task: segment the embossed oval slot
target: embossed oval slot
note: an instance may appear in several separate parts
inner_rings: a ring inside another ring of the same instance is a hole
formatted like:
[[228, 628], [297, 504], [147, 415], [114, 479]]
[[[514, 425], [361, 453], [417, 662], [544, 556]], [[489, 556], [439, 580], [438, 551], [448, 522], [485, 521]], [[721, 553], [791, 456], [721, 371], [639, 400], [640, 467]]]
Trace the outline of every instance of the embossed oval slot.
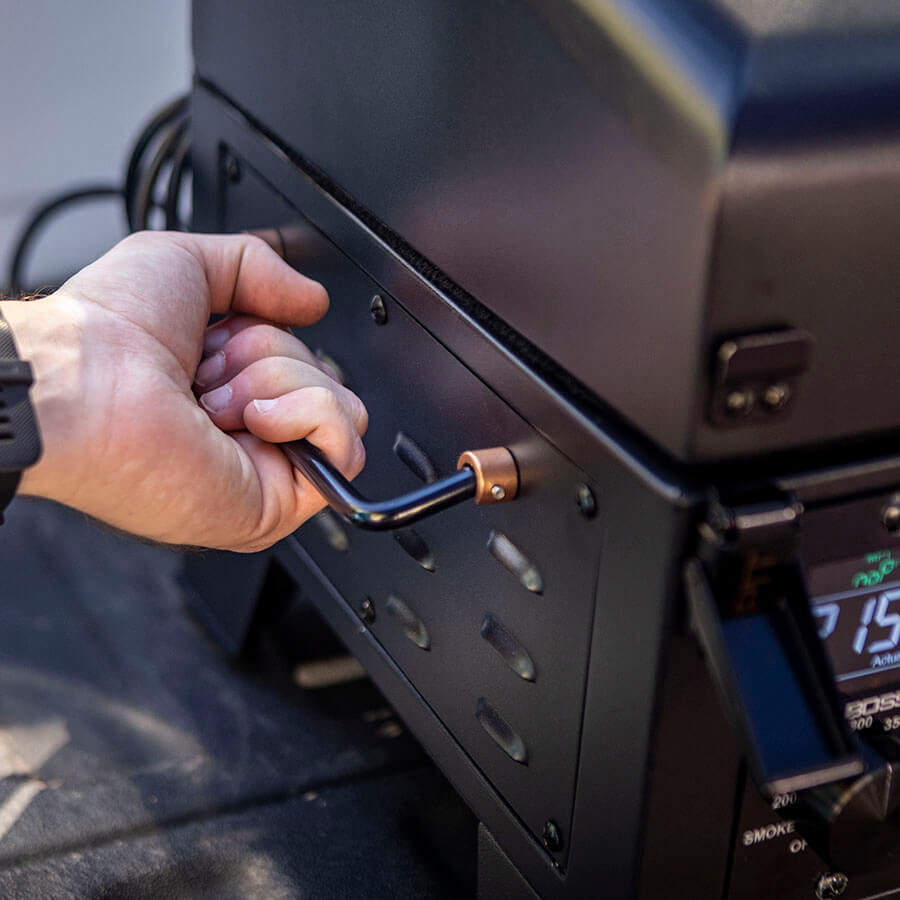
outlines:
[[512, 574], [513, 574], [526, 589], [535, 594], [543, 594], [544, 586], [541, 574], [537, 568], [506, 535], [501, 532], [491, 530], [488, 540], [487, 547], [492, 556]]
[[437, 480], [437, 471], [431, 460], [422, 448], [401, 431], [397, 433], [393, 446], [393, 450], [399, 459], [419, 478], [424, 482], [431, 483]]
[[314, 516], [313, 520], [327, 543], [335, 550], [342, 553], [349, 553], [350, 545], [349, 538], [345, 529], [334, 512], [326, 508]]
[[386, 605], [388, 614], [401, 626], [407, 638], [423, 650], [430, 651], [430, 636], [424, 623], [409, 607], [402, 599], [392, 593], [388, 598]]
[[348, 381], [344, 370], [331, 355], [329, 355], [322, 347], [318, 347], [313, 351], [316, 358], [330, 367], [334, 372], [339, 383], [343, 386], [348, 386]]
[[484, 730], [511, 759], [523, 765], [527, 765], [528, 759], [527, 751], [524, 741], [502, 716], [481, 697], [477, 700], [476, 711], [476, 717]]
[[423, 568], [427, 571], [435, 572], [435, 561], [429, 547], [417, 532], [410, 528], [406, 528], [393, 532], [393, 536], [402, 549]]
[[481, 636], [501, 657], [508, 666], [518, 675], [525, 680], [532, 682], [536, 681], [536, 671], [534, 663], [528, 652], [515, 637], [489, 611], [484, 617], [480, 630]]

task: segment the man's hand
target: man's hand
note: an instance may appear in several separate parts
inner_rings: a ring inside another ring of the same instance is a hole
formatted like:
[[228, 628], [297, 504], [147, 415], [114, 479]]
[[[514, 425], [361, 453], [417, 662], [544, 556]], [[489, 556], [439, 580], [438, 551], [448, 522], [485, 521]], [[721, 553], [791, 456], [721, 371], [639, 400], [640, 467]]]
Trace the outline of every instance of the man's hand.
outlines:
[[[24, 474], [19, 492], [55, 499], [127, 531], [160, 541], [245, 551], [260, 550], [288, 534], [325, 504], [273, 443], [307, 437], [350, 479], [362, 469], [365, 453], [360, 439], [368, 423], [363, 402], [339, 384], [298, 339], [270, 322], [303, 327], [316, 321], [328, 310], [325, 288], [294, 271], [261, 240], [251, 236], [206, 236], [144, 232], [127, 238], [48, 297], [30, 302], [5, 301], [1, 308], [12, 329], [22, 358], [31, 362], [36, 378], [31, 393], [44, 445], [42, 459]], [[205, 328], [211, 312], [233, 315], [210, 329]]]

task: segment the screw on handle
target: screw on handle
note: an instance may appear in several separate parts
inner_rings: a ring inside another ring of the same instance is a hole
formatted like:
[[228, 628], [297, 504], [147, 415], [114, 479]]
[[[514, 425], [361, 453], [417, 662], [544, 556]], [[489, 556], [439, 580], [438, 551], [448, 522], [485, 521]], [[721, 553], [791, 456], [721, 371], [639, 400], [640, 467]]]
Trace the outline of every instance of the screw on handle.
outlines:
[[367, 530], [388, 530], [402, 528], [470, 498], [480, 503], [505, 502], [514, 499], [518, 492], [518, 473], [513, 455], [504, 448], [466, 452], [460, 458], [457, 472], [398, 497], [383, 501], [371, 501], [360, 495], [347, 479], [328, 462], [320, 451], [306, 440], [299, 440], [281, 445], [289, 460], [311, 482], [332, 508], [353, 524]]

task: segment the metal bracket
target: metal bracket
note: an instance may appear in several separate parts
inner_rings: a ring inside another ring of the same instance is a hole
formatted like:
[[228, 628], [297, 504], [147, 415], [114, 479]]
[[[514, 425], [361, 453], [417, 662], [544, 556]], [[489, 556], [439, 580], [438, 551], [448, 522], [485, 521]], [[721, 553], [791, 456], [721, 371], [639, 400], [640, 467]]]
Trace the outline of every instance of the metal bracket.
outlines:
[[799, 329], [781, 329], [775, 331], [737, 336], [721, 342], [716, 351], [709, 417], [714, 425], [735, 427], [744, 424], [762, 424], [780, 420], [795, 404], [801, 377], [809, 368], [812, 352], [813, 340], [809, 334]]

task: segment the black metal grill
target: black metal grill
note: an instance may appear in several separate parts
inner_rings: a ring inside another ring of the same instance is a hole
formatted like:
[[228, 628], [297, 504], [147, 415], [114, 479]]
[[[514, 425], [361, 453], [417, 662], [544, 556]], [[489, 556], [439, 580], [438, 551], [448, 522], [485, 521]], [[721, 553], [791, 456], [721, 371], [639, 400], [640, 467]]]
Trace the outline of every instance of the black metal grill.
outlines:
[[[370, 410], [366, 468], [353, 485], [365, 497], [436, 491], [465, 447], [507, 447], [517, 463], [521, 494], [510, 504], [452, 506], [391, 536], [357, 530], [352, 497], [316, 518], [279, 546], [275, 555], [361, 661], [478, 817], [484, 896], [586, 897], [801, 898], [840, 890], [857, 899], [900, 887], [900, 870], [878, 827], [855, 804], [864, 783], [884, 802], [892, 751], [874, 740], [845, 702], [891, 686], [891, 677], [835, 682], [808, 581], [822, 566], [874, 551], [891, 554], [899, 537], [882, 523], [900, 479], [893, 447], [900, 422], [900, 392], [885, 390], [894, 375], [898, 259], [900, 167], [895, 149], [900, 38], [891, 10], [876, 38], [866, 17], [820, 18], [815, 0], [743, 15], [714, 3], [393, 3], [341, 12], [322, 2], [296, 9], [282, 0], [232, 0], [223, 7], [195, 2], [194, 39], [199, 74], [193, 104], [196, 227], [206, 230], [278, 229], [287, 261], [328, 286], [333, 310], [302, 337], [338, 369]], [[256, 598], [248, 594], [223, 630], [237, 644]], [[828, 50], [831, 94], [804, 80]], [[871, 826], [879, 835], [878, 852], [863, 865], [857, 852]]]

